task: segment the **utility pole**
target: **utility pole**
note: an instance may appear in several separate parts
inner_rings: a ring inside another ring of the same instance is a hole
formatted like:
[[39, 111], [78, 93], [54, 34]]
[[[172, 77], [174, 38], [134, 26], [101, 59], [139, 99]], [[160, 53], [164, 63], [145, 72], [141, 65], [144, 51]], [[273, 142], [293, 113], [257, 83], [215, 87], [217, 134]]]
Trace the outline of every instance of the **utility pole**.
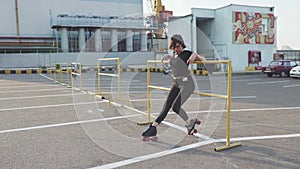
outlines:
[[18, 9], [18, 0], [15, 0], [15, 7], [16, 21], [16, 25], [17, 37], [20, 42], [20, 35], [19, 24]]

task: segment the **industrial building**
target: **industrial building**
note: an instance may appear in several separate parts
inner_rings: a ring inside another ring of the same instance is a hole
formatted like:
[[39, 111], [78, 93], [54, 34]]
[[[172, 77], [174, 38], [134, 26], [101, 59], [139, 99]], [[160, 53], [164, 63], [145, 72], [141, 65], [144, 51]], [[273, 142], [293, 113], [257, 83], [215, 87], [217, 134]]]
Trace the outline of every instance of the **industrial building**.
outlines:
[[[143, 12], [143, 4], [142, 0], [127, 0], [123, 1], [119, 0], [55, 0], [51, 1], [43, 0], [14, 1], [8, 0], [1, 1], [0, 9], [2, 17], [2, 23], [8, 23], [0, 27], [0, 45], [1, 53], [13, 53], [19, 50], [21, 52], [41, 52], [45, 51], [58, 52], [79, 52], [90, 37], [95, 36], [97, 39], [94, 46], [88, 46], [87, 49], [92, 52], [111, 51], [147, 51], [147, 40], [146, 31], [149, 29], [144, 25]], [[126, 45], [124, 38], [127, 42]]]
[[280, 49], [282, 50], [277, 50], [275, 54], [274, 53], [274, 58], [272, 59], [277, 60], [283, 59], [297, 61], [298, 64], [300, 64], [300, 50], [284, 49]]
[[[110, 52], [112, 57], [125, 57], [135, 52], [138, 57], [132, 64], [144, 61], [148, 58], [158, 58], [157, 55], [161, 55], [168, 50], [167, 45], [170, 36], [175, 33], [182, 33], [188, 47], [210, 60], [223, 59], [228, 59], [232, 60], [233, 71], [239, 71], [252, 70], [268, 64], [273, 59], [273, 55], [276, 51], [276, 18], [274, 14], [274, 7], [249, 6], [233, 4], [215, 9], [192, 8], [189, 16], [169, 16], [167, 24], [167, 39], [149, 37], [149, 32], [158, 29], [143, 16], [143, 0], [54, 0], [50, 1], [44, 0], [32, 0], [20, 1], [2, 0], [0, 9], [1, 20], [3, 24], [0, 28], [0, 47], [1, 67], [9, 67], [20, 66], [24, 67], [37, 66], [48, 66], [54, 62], [64, 60], [69, 62], [75, 59], [80, 51], [89, 52], [95, 58]], [[20, 61], [25, 56], [32, 61]], [[154, 53], [153, 47], [163, 53]]]
[[205, 55], [207, 59], [211, 60], [222, 59], [228, 59], [232, 60], [233, 71], [242, 71], [259, 69], [260, 66], [267, 65], [273, 59], [273, 55], [276, 51], [276, 18], [274, 15], [274, 7], [266, 7], [231, 4], [220, 8], [214, 9], [192, 8], [190, 15], [179, 17], [175, 17], [171, 18], [168, 24], [168, 34], [181, 33], [185, 38], [189, 47], [198, 53]]

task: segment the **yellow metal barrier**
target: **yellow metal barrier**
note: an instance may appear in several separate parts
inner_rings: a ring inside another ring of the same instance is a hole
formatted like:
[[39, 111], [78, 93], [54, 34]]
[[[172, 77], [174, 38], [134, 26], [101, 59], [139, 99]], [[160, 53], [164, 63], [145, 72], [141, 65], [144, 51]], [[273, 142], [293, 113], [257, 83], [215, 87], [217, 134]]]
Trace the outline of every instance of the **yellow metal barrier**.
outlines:
[[[80, 85], [79, 89], [82, 90], [82, 65], [79, 63], [72, 62], [71, 65], [71, 77], [72, 77], [76, 78], [74, 77], [79, 76], [80, 80], [79, 78], [79, 87]], [[74, 86], [73, 81], [72, 79], [72, 86]]]
[[[68, 81], [66, 85], [70, 85], [67, 87], [71, 87], [71, 69], [69, 68], [67, 63], [56, 63], [54, 69], [54, 78], [53, 78], [56, 82], [57, 80], [57, 73], [61, 74], [60, 75], [60, 81], [58, 82], [63, 83], [64, 83], [64, 73], [66, 74], [67, 80]], [[70, 77], [69, 75], [70, 73]]]
[[[204, 96], [215, 97], [225, 99], [227, 100], [227, 118], [226, 137], [226, 145], [221, 147], [218, 147], [213, 150], [218, 151], [219, 151], [242, 145], [240, 144], [242, 143], [237, 143], [231, 144], [230, 141], [230, 121], [231, 101], [231, 75], [232, 71], [231, 60], [220, 60], [216, 61], [198, 61], [194, 63], [199, 64], [227, 64], [228, 66], [227, 72], [228, 76], [227, 83], [227, 95], [213, 94], [211, 93], [195, 92], [192, 93], [200, 96]], [[151, 89], [166, 90], [170, 90], [170, 88], [163, 87], [151, 85], [150, 82], [151, 82], [150, 77], [150, 69], [152, 64], [167, 63], [156, 60], [148, 60], [147, 63], [147, 80], [148, 88], [147, 86], [148, 104], [148, 121], [139, 123], [137, 124], [152, 124], [151, 120], [150, 107], [150, 91]]]
[[[112, 100], [111, 98], [111, 94], [109, 93], [107, 93], [101, 92], [100, 77], [101, 75], [105, 76], [118, 77], [118, 100], [120, 100], [120, 71], [121, 73], [120, 64], [120, 58], [101, 58], [97, 60], [97, 66], [98, 74], [97, 72], [98, 86], [98, 90], [97, 95], [106, 95], [110, 98], [108, 98], [109, 102], [109, 105]], [[109, 60], [113, 60], [117, 61], [117, 74], [107, 73], [101, 73], [101, 70], [100, 65], [101, 61], [111, 61]]]
[[54, 75], [53, 76], [54, 81], [57, 81], [57, 73], [58, 73], [62, 72], [61, 68], [62, 70], [61, 66], [62, 68], [61, 64], [57, 63], [54, 65], [53, 72]]

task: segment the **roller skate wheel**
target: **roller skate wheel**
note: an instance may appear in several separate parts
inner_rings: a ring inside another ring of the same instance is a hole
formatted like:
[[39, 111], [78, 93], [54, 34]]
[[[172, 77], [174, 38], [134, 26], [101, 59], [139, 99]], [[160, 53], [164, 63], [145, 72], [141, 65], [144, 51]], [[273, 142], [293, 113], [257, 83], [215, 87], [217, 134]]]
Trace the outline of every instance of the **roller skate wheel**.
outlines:
[[155, 136], [150, 138], [152, 142], [153, 140], [155, 143], [158, 139], [159, 138]]
[[192, 132], [194, 133], [197, 133], [198, 131], [196, 129]]
[[142, 141], [146, 142], [147, 141], [152, 141], [156, 142], [158, 139], [158, 137], [157, 136], [154, 136], [150, 137], [142, 137]]
[[198, 124], [198, 126], [201, 122], [202, 121], [196, 120], [196, 124]]
[[142, 137], [142, 141], [145, 141], [143, 142], [148, 141], [150, 140], [149, 137]]

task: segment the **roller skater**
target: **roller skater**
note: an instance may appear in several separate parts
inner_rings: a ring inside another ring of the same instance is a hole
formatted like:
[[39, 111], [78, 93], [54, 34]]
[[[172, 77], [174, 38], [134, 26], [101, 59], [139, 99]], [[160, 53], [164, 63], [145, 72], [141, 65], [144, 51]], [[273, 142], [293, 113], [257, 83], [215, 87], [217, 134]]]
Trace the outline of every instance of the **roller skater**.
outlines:
[[144, 141], [151, 140], [151, 138], [155, 138], [157, 140], [156, 134], [157, 132], [156, 127], [164, 120], [168, 113], [171, 108], [176, 113], [185, 121], [189, 136], [196, 132], [195, 125], [201, 122], [197, 119], [190, 119], [184, 109], [181, 108], [182, 106], [191, 95], [195, 89], [195, 85], [192, 77], [188, 68], [188, 65], [194, 63], [194, 61], [205, 61], [204, 57], [192, 52], [191, 50], [187, 49], [181, 35], [175, 33], [171, 38], [169, 49], [173, 50], [173, 54], [167, 54], [162, 57], [162, 61], [167, 60], [165, 59], [170, 59], [170, 64], [172, 68], [173, 85], [170, 91], [163, 107], [159, 115], [151, 125], [142, 134]]

